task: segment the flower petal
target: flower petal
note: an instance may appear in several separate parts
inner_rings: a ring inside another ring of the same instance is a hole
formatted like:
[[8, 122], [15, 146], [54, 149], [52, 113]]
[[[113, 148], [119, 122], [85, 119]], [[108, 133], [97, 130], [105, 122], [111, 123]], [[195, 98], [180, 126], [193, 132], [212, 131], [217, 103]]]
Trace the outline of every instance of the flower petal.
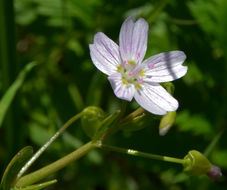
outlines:
[[142, 64], [145, 72], [146, 78], [144, 78], [144, 81], [149, 82], [163, 82], [172, 81], [181, 77], [185, 75], [187, 71], [187, 66], [182, 65], [184, 61], [186, 58], [186, 56], [183, 51], [171, 51], [169, 52], [161, 53], [157, 55], [151, 57], [145, 60]]
[[153, 83], [153, 84], [144, 83], [141, 87], [142, 87], [135, 92], [135, 99], [139, 105], [148, 111], [154, 114], [159, 115], [164, 115], [168, 112], [166, 111], [174, 111], [178, 108], [178, 104], [177, 100], [170, 95], [161, 85]]
[[119, 39], [120, 49], [121, 56], [123, 61], [129, 61], [131, 60], [136, 62], [134, 63], [141, 63], [145, 55], [147, 47], [148, 29], [149, 27], [147, 22], [142, 18], [141, 18], [134, 23], [132, 17], [128, 17], [124, 22], [121, 27]]
[[94, 43], [89, 45], [91, 58], [94, 64], [99, 70], [108, 75], [110, 75], [116, 72], [117, 68], [117, 64], [118, 66], [121, 62], [120, 54], [118, 45], [104, 34], [104, 33], [99, 32], [95, 35], [94, 39]]
[[129, 84], [123, 84], [122, 78], [120, 73], [117, 73], [110, 75], [108, 78], [116, 96], [121, 99], [129, 101], [131, 101], [135, 93], [135, 89], [133, 85]]

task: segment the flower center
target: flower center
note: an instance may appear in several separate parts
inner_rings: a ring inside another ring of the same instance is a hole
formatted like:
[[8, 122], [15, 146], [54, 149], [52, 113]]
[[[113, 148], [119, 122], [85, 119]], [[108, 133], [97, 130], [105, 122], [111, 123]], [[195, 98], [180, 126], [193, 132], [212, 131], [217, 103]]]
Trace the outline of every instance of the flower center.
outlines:
[[125, 61], [120, 65], [117, 67], [117, 71], [121, 74], [122, 78], [122, 83], [127, 86], [130, 84], [135, 86], [136, 89], [141, 88], [141, 84], [143, 84], [143, 82], [142, 78], [144, 75], [145, 74], [143, 70], [138, 68], [135, 63], [135, 62], [131, 60], [129, 61]]

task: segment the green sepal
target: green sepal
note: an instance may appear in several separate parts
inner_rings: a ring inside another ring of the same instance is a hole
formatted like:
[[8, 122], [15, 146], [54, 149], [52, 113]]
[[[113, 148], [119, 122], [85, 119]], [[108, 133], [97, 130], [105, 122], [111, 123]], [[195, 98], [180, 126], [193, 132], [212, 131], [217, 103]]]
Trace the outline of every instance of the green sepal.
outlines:
[[24, 187], [14, 187], [9, 190], [39, 190], [47, 187], [57, 182], [57, 180], [55, 179], [53, 180], [38, 184], [36, 184]]
[[102, 139], [105, 135], [107, 131], [108, 130], [109, 130], [112, 125], [118, 121], [121, 111], [116, 111], [116, 112], [112, 114], [107, 117], [101, 122], [99, 130], [98, 129], [93, 138], [93, 140], [95, 140]]
[[25, 147], [16, 154], [10, 162], [7, 167], [3, 175], [1, 182], [0, 190], [10, 190], [10, 189], [15, 183], [17, 179], [17, 175], [21, 169], [32, 156], [33, 154], [33, 148], [30, 146], [26, 146], [28, 147]]
[[87, 136], [91, 137], [92, 138], [97, 131], [101, 125], [103, 118], [104, 120], [105, 115], [104, 111], [101, 108], [93, 106], [89, 106], [83, 110], [83, 114], [81, 118], [81, 121], [82, 127]]
[[208, 159], [201, 153], [200, 152], [195, 150], [192, 150], [188, 152], [188, 153], [184, 158], [185, 161], [183, 165], [184, 167], [184, 171], [193, 174], [198, 175], [205, 174], [211, 170], [212, 165]]

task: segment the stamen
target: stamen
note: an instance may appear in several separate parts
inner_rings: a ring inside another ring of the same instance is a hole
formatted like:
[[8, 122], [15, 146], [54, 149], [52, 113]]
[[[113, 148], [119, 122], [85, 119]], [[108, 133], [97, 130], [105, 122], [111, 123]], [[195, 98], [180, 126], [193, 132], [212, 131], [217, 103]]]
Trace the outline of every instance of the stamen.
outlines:
[[127, 86], [128, 86], [128, 82], [124, 79], [122, 79], [122, 83]]
[[127, 61], [123, 61], [123, 64], [126, 66], [130, 65], [128, 64]]
[[143, 82], [142, 78], [139, 78], [138, 80], [140, 84], [143, 84]]
[[135, 62], [131, 60], [127, 62], [129, 63], [129, 64], [133, 66], [135, 65]]
[[140, 53], [137, 54], [137, 59], [141, 58], [140, 57]]
[[135, 72], [132, 68], [129, 72], [129, 76], [135, 76]]
[[142, 70], [140, 70], [140, 75], [143, 76], [145, 75], [145, 72]]
[[117, 71], [120, 72], [122, 67], [121, 65], [119, 66], [117, 66]]
[[141, 85], [140, 84], [136, 84], [134, 85], [136, 89], [141, 89]]

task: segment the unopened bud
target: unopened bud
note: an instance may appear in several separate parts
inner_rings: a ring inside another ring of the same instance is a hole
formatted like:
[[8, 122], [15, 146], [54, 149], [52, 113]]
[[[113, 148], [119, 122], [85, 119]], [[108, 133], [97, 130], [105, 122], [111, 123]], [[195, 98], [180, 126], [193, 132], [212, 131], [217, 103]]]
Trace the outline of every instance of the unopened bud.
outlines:
[[101, 108], [93, 106], [89, 106], [83, 110], [83, 116], [81, 118], [82, 127], [84, 131], [89, 137], [93, 137], [95, 133], [99, 128], [101, 123], [105, 116], [105, 114], [103, 110]]
[[212, 165], [206, 157], [198, 151], [194, 150], [191, 150], [184, 158], [185, 162], [184, 167], [184, 171], [199, 175], [204, 174], [205, 174], [211, 170]]
[[166, 134], [173, 125], [175, 121], [176, 117], [176, 113], [174, 110], [173, 112], [169, 112], [165, 115], [162, 118], [159, 125], [159, 135], [162, 136], [166, 135]]
[[222, 173], [220, 168], [214, 165], [212, 165], [210, 171], [206, 173], [208, 177], [209, 176], [213, 181], [215, 180], [222, 176]]
[[185, 162], [184, 167], [184, 171], [197, 175], [200, 175], [205, 174], [211, 178], [213, 180], [215, 180], [221, 176], [222, 176], [221, 170], [220, 168], [216, 166], [211, 164], [209, 160], [201, 153], [195, 150], [191, 150], [184, 158]]

